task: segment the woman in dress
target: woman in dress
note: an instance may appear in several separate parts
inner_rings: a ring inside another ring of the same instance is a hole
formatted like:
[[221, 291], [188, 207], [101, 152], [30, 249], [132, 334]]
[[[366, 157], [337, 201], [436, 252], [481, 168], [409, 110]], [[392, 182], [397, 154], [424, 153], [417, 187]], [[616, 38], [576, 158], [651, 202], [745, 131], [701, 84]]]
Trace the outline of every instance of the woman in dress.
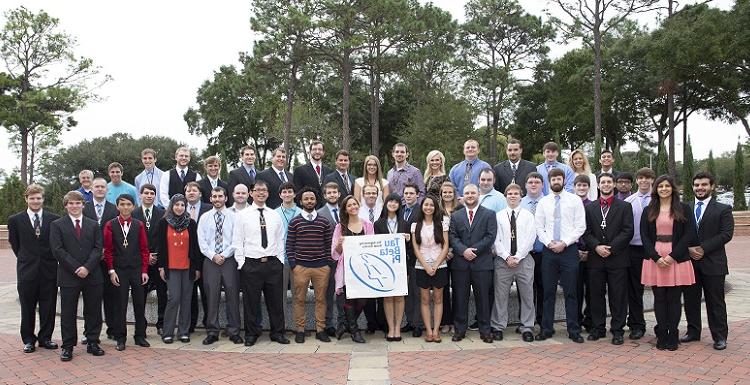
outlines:
[[[406, 242], [410, 241], [409, 227], [401, 215], [401, 198], [398, 194], [392, 193], [386, 197], [382, 213], [379, 219], [375, 222], [374, 227], [375, 234], [394, 234], [399, 233], [404, 234]], [[405, 300], [404, 296], [383, 297], [383, 306], [388, 327], [386, 338], [387, 341], [402, 341], [400, 329], [404, 314]]]
[[598, 185], [596, 175], [592, 173], [588, 159], [585, 153], [581, 149], [576, 149], [571, 154], [569, 161], [569, 165], [575, 174], [576, 175], [585, 175], [589, 177], [589, 186], [588, 199], [591, 201], [598, 199]]
[[[452, 328], [453, 323], [452, 299], [450, 286], [450, 271], [453, 257], [452, 248], [449, 247], [447, 258], [447, 264], [448, 282], [443, 290], [443, 315], [441, 323], [441, 331], [444, 333], [450, 333]], [[441, 197], [440, 208], [449, 219], [451, 214], [463, 206], [457, 201], [456, 189], [452, 182], [446, 181], [440, 186], [440, 199]]]
[[158, 267], [160, 276], [167, 284], [168, 298], [164, 317], [163, 342], [168, 344], [173, 342], [175, 325], [177, 320], [179, 340], [184, 343], [189, 342], [189, 330], [191, 318], [191, 303], [194, 281], [200, 278], [200, 268], [202, 261], [197, 238], [197, 225], [186, 210], [188, 200], [181, 194], [176, 194], [171, 199], [164, 217], [159, 220], [157, 230], [157, 239]]
[[443, 183], [449, 180], [449, 176], [446, 174], [445, 167], [445, 158], [441, 151], [433, 150], [428, 153], [426, 160], [427, 166], [424, 173], [424, 182], [427, 194], [431, 193], [436, 196], [440, 196], [440, 190]]
[[355, 179], [354, 192], [353, 196], [358, 202], [362, 202], [364, 185], [375, 185], [378, 189], [378, 195], [374, 211], [379, 212], [382, 208], [385, 196], [389, 194], [388, 180], [383, 177], [381, 166], [378, 157], [369, 154], [365, 159], [363, 169], [363, 177]]
[[641, 217], [640, 230], [645, 255], [643, 263], [642, 284], [652, 287], [654, 298], [654, 310], [657, 322], [655, 330], [657, 338], [657, 349], [677, 350], [679, 340], [678, 326], [681, 315], [681, 298], [682, 286], [695, 284], [694, 269], [687, 250], [696, 236], [695, 226], [689, 205], [680, 202], [679, 193], [673, 178], [667, 175], [662, 175], [656, 179], [650, 203]]
[[353, 196], [349, 195], [343, 199], [340, 205], [340, 221], [336, 226], [334, 230], [332, 242], [332, 257], [337, 263], [337, 267], [335, 273], [335, 290], [337, 297], [337, 301], [343, 302], [343, 305], [346, 327], [342, 327], [336, 331], [337, 338], [340, 339], [346, 331], [347, 326], [353, 342], [362, 343], [366, 342], [359, 331], [357, 320], [363, 309], [367, 300], [366, 298], [356, 299], [346, 299], [346, 289], [344, 285], [344, 273], [345, 269], [343, 244], [345, 237], [351, 236], [370, 235], [374, 234], [373, 226], [370, 222], [360, 219], [358, 215], [360, 206], [359, 203]]
[[[413, 250], [417, 260], [415, 267], [416, 271], [416, 284], [420, 288], [421, 306], [421, 312], [425, 329], [425, 342], [441, 342], [440, 327], [443, 310], [443, 288], [448, 282], [448, 278], [446, 258], [448, 253], [448, 228], [451, 221], [443, 215], [439, 205], [439, 198], [429, 193], [422, 201], [415, 220], [411, 227]], [[434, 314], [430, 313], [430, 305], [432, 301]]]

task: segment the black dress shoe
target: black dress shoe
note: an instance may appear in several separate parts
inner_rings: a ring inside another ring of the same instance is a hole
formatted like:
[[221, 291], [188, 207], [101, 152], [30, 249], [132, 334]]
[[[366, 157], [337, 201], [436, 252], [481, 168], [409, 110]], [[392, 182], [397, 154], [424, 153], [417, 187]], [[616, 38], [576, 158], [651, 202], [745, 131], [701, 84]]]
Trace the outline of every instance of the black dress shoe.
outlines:
[[598, 333], [592, 333], [587, 336], [587, 340], [592, 341], [596, 341], [600, 339], [600, 335], [599, 337]]
[[468, 326], [468, 329], [474, 331], [479, 330], [479, 328], [478, 321], [474, 321], [473, 323]]
[[503, 332], [499, 330], [496, 330], [492, 332], [492, 336], [493, 340], [498, 341], [502, 341], [503, 339]]
[[242, 344], [244, 341], [242, 337], [238, 335], [234, 335], [229, 338], [229, 340], [235, 344]]
[[678, 344], [667, 344], [666, 347], [667, 350], [670, 351], [674, 351], [678, 350]]
[[70, 348], [62, 348], [61, 354], [60, 356], [60, 360], [64, 362], [71, 361], [73, 356], [73, 349], [72, 347]]
[[491, 333], [487, 334], [484, 334], [480, 335], [481, 340], [486, 343], [493, 343], [493, 337]]
[[174, 340], [172, 336], [163, 336], [162, 339], [163, 343], [168, 344], [174, 343], [173, 342]]
[[534, 341], [534, 337], [532, 333], [529, 331], [527, 331], [522, 333], [522, 338], [524, 342], [532, 342]]
[[725, 340], [719, 340], [714, 342], [713, 347], [716, 350], [723, 350], [727, 348], [727, 341]]
[[325, 329], [325, 333], [330, 337], [334, 337], [336, 334], [336, 329], [333, 327], [326, 327]]
[[693, 335], [687, 334], [682, 337], [681, 337], [679, 341], [682, 343], [686, 343], [694, 341], [700, 341], [700, 337], [695, 336]]
[[150, 343], [143, 337], [134, 337], [134, 341], [137, 346], [144, 347], [150, 347]]
[[214, 343], [218, 341], [218, 337], [214, 335], [208, 335], [202, 342], [203, 345], [209, 345]]
[[126, 345], [124, 341], [117, 341], [116, 346], [116, 350], [119, 351], [123, 351], [126, 349]]
[[258, 336], [250, 335], [246, 336], [245, 335], [244, 344], [246, 346], [253, 346], [256, 342], [258, 338]]
[[280, 344], [288, 344], [291, 342], [282, 334], [277, 334], [279, 335], [271, 336], [271, 341], [274, 341]]
[[324, 331], [320, 332], [317, 332], [316, 335], [316, 339], [322, 342], [329, 342], [331, 341], [329, 335]]
[[637, 330], [632, 330], [629, 335], [629, 339], [633, 340], [637, 340], [641, 338], [645, 335], [645, 332], [643, 330], [635, 329]]
[[574, 334], [569, 334], [569, 339], [577, 343], [583, 343], [584, 341], [583, 337], [578, 333], [572, 333]]
[[87, 337], [82, 337], [80, 341], [82, 345], [87, 345], [88, 341]]
[[47, 349], [56, 349], [58, 348], [58, 344], [50, 340], [45, 340], [47, 341], [39, 341], [38, 343], [39, 347], [40, 347]]
[[465, 337], [465, 333], [455, 333], [452, 337], [452, 341], [454, 342], [458, 342], [463, 340]]
[[412, 332], [412, 336], [416, 338], [418, 338], [422, 336], [423, 332], [422, 327], [414, 327]]
[[414, 330], [414, 327], [409, 323], [407, 323], [400, 329], [402, 333], [405, 333]]
[[305, 341], [305, 333], [303, 332], [296, 332], [295, 335], [295, 342], [298, 343], [304, 343]]
[[95, 356], [103, 356], [106, 352], [100, 347], [98, 343], [94, 342], [89, 342], [87, 345], [87, 353], [91, 354]]
[[541, 332], [535, 336], [535, 340], [538, 341], [543, 341], [553, 336], [553, 333], [545, 332], [543, 331]]
[[188, 343], [190, 342], [190, 338], [188, 334], [179, 336], [179, 338], [180, 342], [184, 343]]
[[611, 341], [613, 345], [621, 345], [624, 343], [624, 339], [623, 335], [621, 335], [617, 334], [619, 335], [614, 335]]
[[23, 352], [26, 353], [30, 353], [35, 352], [36, 349], [34, 343], [28, 343], [24, 344]]

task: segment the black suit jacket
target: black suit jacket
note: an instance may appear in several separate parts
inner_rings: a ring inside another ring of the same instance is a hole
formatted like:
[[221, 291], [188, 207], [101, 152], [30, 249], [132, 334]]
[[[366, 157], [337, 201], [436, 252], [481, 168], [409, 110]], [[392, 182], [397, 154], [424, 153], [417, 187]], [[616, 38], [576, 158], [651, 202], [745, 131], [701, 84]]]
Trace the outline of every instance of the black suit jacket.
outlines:
[[[592, 201], [585, 207], [586, 217], [586, 230], [583, 236], [586, 245], [589, 251], [588, 258], [588, 268], [624, 268], [630, 265], [628, 250], [629, 243], [633, 236], [634, 228], [632, 209], [630, 203], [613, 199], [606, 218], [606, 229], [603, 230], [601, 226], [603, 219], [600, 200]], [[600, 245], [606, 245], [611, 246], [611, 255], [605, 259], [596, 253], [595, 248]]]
[[[266, 204], [270, 209], [275, 209], [281, 205], [282, 201], [279, 195], [279, 188], [283, 182], [281, 180], [279, 176], [273, 168], [271, 167], [257, 174], [256, 179], [265, 181], [268, 187], [268, 197]], [[293, 175], [285, 170], [283, 170], [286, 180], [293, 183]]]
[[327, 175], [326, 175], [323, 181], [323, 185], [324, 185], [330, 182], [335, 182], [339, 188], [340, 196], [339, 203], [348, 195], [353, 195], [354, 185], [356, 177], [350, 172], [347, 172], [348, 179], [351, 180], [349, 184], [350, 188], [348, 194], [347, 194], [345, 185], [340, 173], [336, 169]]
[[[157, 245], [157, 229], [159, 220], [164, 216], [165, 210], [158, 207], [154, 205], [152, 208], [151, 216], [150, 220], [146, 226], [146, 231], [148, 240], [149, 250], [152, 253], [156, 253]], [[142, 206], [139, 206], [133, 211], [132, 216], [134, 218], [140, 220], [146, 224], [146, 221]]]
[[26, 210], [11, 216], [8, 221], [9, 242], [13, 251], [17, 258], [16, 268], [18, 281], [52, 280], [56, 280], [57, 266], [57, 261], [52, 254], [49, 245], [51, 223], [55, 220], [60, 219], [58, 215], [43, 210], [40, 220], [41, 225], [39, 238], [37, 238], [32, 224]]
[[[505, 193], [505, 189], [513, 180], [513, 172], [511, 168], [511, 164], [509, 160], [497, 164], [494, 169], [496, 175], [494, 188], [496, 190], [504, 194]], [[521, 159], [518, 165], [515, 182], [517, 184], [521, 187], [524, 196], [526, 192], [525, 187], [525, 181], [528, 174], [536, 171], [536, 165], [528, 160]]]
[[[213, 187], [212, 186], [207, 176], [198, 181], [200, 188], [202, 196], [201, 198], [202, 202], [210, 205], [211, 204], [210, 200]], [[228, 183], [218, 179], [217, 182], [217, 186], [223, 188], [228, 191]], [[231, 205], [230, 200], [231, 196], [227, 191], [227, 205]]]
[[[167, 241], [167, 232], [170, 228], [166, 218], [161, 218], [157, 225], [157, 248], [158, 260], [157, 264], [159, 268], [164, 268], [165, 272], [165, 277], [169, 277], [169, 257]], [[189, 271], [189, 277], [193, 280], [196, 271], [200, 271], [202, 267], [202, 254], [199, 248], [197, 232], [197, 223], [191, 220], [188, 227], [189, 257], [190, 264]]]
[[[84, 285], [94, 285], [103, 283], [103, 274], [101, 269], [102, 249], [103, 245], [102, 232], [96, 221], [86, 217], [82, 217], [80, 240], [76, 235], [74, 224], [70, 217], [66, 215], [52, 222], [50, 232], [50, 246], [52, 253], [58, 262], [57, 277], [58, 287], [76, 287]], [[89, 275], [83, 279], [79, 278], [75, 273], [78, 268], [83, 266], [89, 271]]]
[[[104, 230], [103, 229], [105, 225], [109, 220], [113, 219], [119, 215], [119, 211], [117, 210], [116, 206], [111, 203], [107, 201], [105, 204], [101, 220], [99, 224], [100, 229]], [[85, 203], [83, 211], [83, 216], [92, 219], [96, 222], [97, 220], [95, 205], [93, 201], [89, 201]]]
[[[235, 186], [239, 184], [245, 184], [249, 191], [255, 182], [255, 178], [251, 177], [242, 165], [241, 166], [229, 172], [228, 189], [229, 189], [228, 193], [231, 197]], [[256, 177], [257, 175], [257, 169], [256, 171]]]
[[[198, 219], [197, 217], [196, 222], [200, 219], [202, 215], [211, 210], [214, 207], [210, 204], [207, 204], [203, 202], [200, 202], [200, 205], [198, 211], [197, 209], [198, 215]], [[189, 203], [186, 207], [186, 210], [189, 210]]]
[[[672, 232], [672, 250], [669, 255], [678, 262], [689, 261], [688, 246], [695, 244], [696, 235], [694, 215], [691, 212], [690, 206], [681, 202], [681, 207], [686, 218], [685, 222], [674, 221]], [[657, 262], [660, 258], [655, 249], [656, 229], [656, 223], [648, 220], [648, 207], [643, 212], [640, 224], [640, 232], [644, 250], [644, 258], [648, 258]]]
[[334, 171], [328, 166], [322, 164], [321, 167], [320, 180], [311, 162], [306, 164], [299, 166], [293, 170], [293, 182], [296, 188], [301, 189], [304, 187], [309, 187], [315, 190], [317, 199], [317, 207], [320, 208], [325, 204], [322, 188], [324, 184], [323, 181], [327, 175]]
[[[497, 227], [496, 216], [494, 212], [481, 206], [476, 206], [473, 219], [471, 226], [469, 223], [467, 210], [465, 207], [454, 212], [451, 216], [451, 220], [449, 232], [450, 245], [453, 249], [454, 256], [451, 268], [455, 270], [463, 270], [482, 271], [494, 269], [494, 256], [491, 248], [494, 242], [497, 231]], [[477, 257], [471, 261], [466, 260], [463, 255], [466, 249], [471, 247], [476, 249]]]
[[[706, 275], [728, 275], [728, 264], [725, 246], [733, 237], [734, 229], [734, 220], [731, 206], [720, 203], [713, 199], [711, 199], [704, 209], [704, 212], [697, 228], [697, 236], [693, 246], [701, 246], [704, 251], [704, 256], [698, 261], [693, 260], [694, 267], [700, 270], [700, 272]], [[694, 207], [691, 207], [691, 211], [694, 212]]]

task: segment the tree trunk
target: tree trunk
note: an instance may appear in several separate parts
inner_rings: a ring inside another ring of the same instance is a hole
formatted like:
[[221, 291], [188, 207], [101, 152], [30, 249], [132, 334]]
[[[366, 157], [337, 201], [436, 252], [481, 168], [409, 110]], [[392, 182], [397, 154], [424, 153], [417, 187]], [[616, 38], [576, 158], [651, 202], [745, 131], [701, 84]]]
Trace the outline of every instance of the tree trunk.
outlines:
[[298, 69], [298, 64], [294, 63], [291, 67], [286, 98], [286, 113], [284, 125], [283, 139], [284, 141], [284, 149], [287, 155], [287, 165], [291, 165], [290, 141], [294, 102], [295, 92], [297, 80], [296, 76]]
[[[669, 174], [675, 177], [676, 175], [675, 152], [675, 138], [674, 131], [675, 127], [674, 118], [674, 88], [670, 81], [667, 97], [668, 128], [669, 126], [668, 135], [669, 135], [668, 160]], [[668, 0], [668, 18], [672, 16], [674, 11], [674, 0]]]
[[[601, 87], [602, 78], [601, 76], [602, 54], [601, 39], [602, 41], [600, 26], [602, 22], [599, 15], [599, 2], [596, 2], [596, 8], [594, 26], [593, 30], [595, 59], [594, 64], [594, 124], [595, 132], [594, 141], [601, 143], [602, 137], [601, 116], [602, 112]], [[595, 154], [595, 157], [599, 157], [601, 154]]]
[[22, 182], [27, 185], [29, 184], [28, 175], [28, 137], [29, 133], [27, 129], [23, 127], [19, 127], [19, 134], [21, 137], [21, 164], [20, 168], [21, 178]]
[[379, 71], [374, 64], [371, 68], [370, 76], [371, 88], [371, 103], [370, 107], [371, 111], [371, 154], [374, 155], [379, 156], [379, 109], [380, 87], [380, 81], [381, 77]]
[[28, 173], [28, 184], [34, 183], [34, 173], [36, 153], [36, 130], [31, 133], [31, 141], [29, 147], [29, 160], [27, 165]]
[[352, 68], [350, 60], [351, 50], [345, 50], [341, 67], [342, 71], [343, 94], [342, 99], [342, 149], [350, 152], [351, 141], [349, 121], [350, 117], [350, 83]]

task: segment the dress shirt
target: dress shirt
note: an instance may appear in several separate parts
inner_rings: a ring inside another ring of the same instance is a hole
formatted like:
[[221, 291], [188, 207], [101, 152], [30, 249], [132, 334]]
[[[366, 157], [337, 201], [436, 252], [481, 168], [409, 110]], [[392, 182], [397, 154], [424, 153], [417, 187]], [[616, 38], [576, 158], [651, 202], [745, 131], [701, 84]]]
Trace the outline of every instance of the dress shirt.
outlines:
[[469, 182], [473, 184], [478, 185], [480, 173], [483, 169], [492, 167], [488, 163], [477, 158], [470, 160], [466, 160], [466, 159], [455, 165], [450, 169], [449, 176], [451, 181], [456, 187], [457, 196], [463, 196], [464, 180], [466, 172], [467, 164], [471, 164], [471, 173]]
[[517, 251], [515, 257], [520, 260], [526, 257], [533, 249], [536, 238], [535, 219], [533, 214], [519, 206], [515, 209], [507, 207], [496, 214], [498, 229], [494, 245], [494, 249], [497, 255], [505, 260], [510, 256], [511, 244], [511, 226], [510, 224], [511, 212], [515, 210], [516, 220], [516, 231]]
[[[254, 178], [257, 174], [257, 172], [254, 166], [248, 166], [244, 163], [242, 163], [242, 166], [248, 174]], [[251, 187], [249, 186], [245, 186], [249, 188]]]
[[[114, 256], [115, 247], [113, 243], [113, 235], [112, 222], [108, 220], [103, 229], [103, 259], [107, 268], [107, 275], [114, 271]], [[141, 259], [141, 273], [144, 274], [148, 273], [149, 261], [150, 254], [147, 236], [144, 223], [144, 225], [134, 230], [139, 232], [139, 252]], [[118, 214], [117, 220], [122, 230], [123, 235], [126, 239], [131, 229], [132, 221], [132, 217], [124, 218]], [[125, 258], [125, 256], [117, 256], [120, 258]]]
[[118, 185], [114, 185], [111, 181], [107, 185], [107, 189], [106, 200], [114, 205], [117, 205], [117, 198], [122, 194], [130, 194], [135, 200], [135, 205], [139, 205], [139, 195], [135, 187], [129, 183], [122, 181]]
[[232, 205], [232, 207], [227, 208], [232, 211], [232, 212], [236, 214], [237, 213], [241, 211], [247, 209], [245, 208], [251, 207], [248, 205], [243, 208], [238, 208], [236, 204], [236, 203]]
[[232, 238], [232, 243], [235, 249], [234, 256], [238, 263], [238, 270], [241, 269], [246, 257], [257, 259], [268, 256], [276, 256], [283, 264], [283, 235], [284, 227], [281, 218], [277, 212], [267, 206], [263, 207], [263, 214], [265, 219], [267, 236], [268, 244], [264, 249], [261, 244], [260, 214], [259, 210], [259, 206], [254, 203], [247, 208], [238, 212], [235, 216], [234, 227]]
[[31, 223], [32, 229], [34, 226], [34, 220], [35, 222], [34, 215], [38, 215], [40, 227], [41, 227], [43, 220], [43, 209], [41, 209], [37, 212], [36, 213], [32, 211], [33, 210], [27, 208], [27, 214], [29, 217]]
[[290, 208], [287, 208], [282, 205], [273, 210], [278, 213], [282, 221], [283, 232], [283, 236], [282, 243], [281, 247], [283, 251], [283, 262], [286, 262], [286, 241], [288, 229], [290, 223], [293, 218], [303, 212], [298, 206], [294, 206]]
[[507, 201], [504, 195], [493, 188], [489, 193], [479, 196], [480, 205], [491, 210], [494, 214], [495, 213], [499, 212], [507, 207]]
[[563, 170], [565, 174], [565, 180], [564, 189], [570, 193], [574, 193], [574, 184], [575, 174], [569, 166], [556, 161], [552, 163], [542, 163], [537, 166], [537, 172], [541, 174], [543, 178], [543, 187], [542, 192], [544, 196], [550, 194], [548, 174], [548, 170], [552, 168], [559, 168]]
[[[313, 212], [308, 212], [303, 210], [299, 215], [301, 215], [305, 220], [309, 221], [313, 221], [317, 218], [318, 214], [316, 210], [311, 211]], [[311, 219], [310, 216], [310, 215], [312, 215]]]
[[218, 186], [218, 182], [219, 178], [212, 178], [208, 175], [206, 176], [209, 181], [210, 184], [212, 188], [216, 188]]
[[[211, 261], [216, 254], [216, 223], [215, 214], [218, 212], [214, 207], [201, 217], [198, 223], [197, 231], [199, 247], [202, 254]], [[224, 216], [222, 227], [222, 252], [219, 254], [227, 258], [232, 257], [234, 253], [235, 247], [232, 241], [234, 228], [235, 214], [231, 211], [227, 209], [223, 209], [219, 212]]]
[[83, 224], [83, 215], [79, 216], [80, 217], [75, 217], [71, 215], [68, 215], [71, 220], [74, 227], [75, 227], [76, 223], [76, 220], [79, 220], [79, 225], [82, 230]]
[[82, 194], [84, 198], [84, 202], [89, 202], [93, 200], [93, 193], [91, 189], [87, 190], [83, 187], [80, 187], [80, 188], [76, 190]]
[[[377, 205], [372, 208], [373, 212], [373, 220], [370, 220], [370, 207], [363, 203], [360, 207], [358, 215], [362, 220], [367, 221], [373, 223], [379, 219], [382, 211], [382, 207], [379, 211]], [[412, 211], [412, 215], [414, 214]]]
[[651, 193], [650, 191], [642, 194], [639, 190], [624, 200], [630, 203], [632, 208], [634, 223], [634, 234], [629, 245], [642, 246], [642, 242], [640, 234], [640, 229], [641, 217], [643, 212], [646, 207], [641, 204], [645, 202], [647, 206], [650, 201]]
[[416, 184], [418, 196], [417, 202], [420, 202], [425, 195], [425, 189], [423, 176], [418, 168], [411, 165], [407, 162], [405, 162], [403, 167], [399, 167], [395, 166], [388, 171], [387, 176], [388, 184], [391, 192], [399, 194], [402, 198], [402, 203], [405, 203], [403, 199], [403, 193], [404, 187], [408, 184]]
[[332, 227], [336, 227], [334, 226], [339, 223], [340, 217], [340, 210], [339, 206], [326, 203], [326, 205], [328, 208], [330, 212], [333, 219], [334, 223], [331, 223]]
[[189, 214], [194, 210], [195, 214], [195, 218], [194, 219], [197, 223], [201, 215], [201, 213], [202, 201], [198, 201], [194, 203], [187, 202], [186, 210]]
[[626, 193], [618, 192], [615, 194], [615, 198], [623, 201], [633, 194], [629, 191]]
[[[581, 198], [576, 195], [563, 190], [559, 195], [560, 197], [560, 213], [561, 215], [560, 240], [568, 246], [575, 244], [583, 234], [586, 228], [585, 210]], [[535, 217], [537, 235], [540, 242], [544, 245], [548, 245], [553, 239], [554, 216], [555, 206], [555, 195], [551, 194], [542, 198], [539, 202], [537, 206]]]
[[[162, 172], [162, 176], [158, 186], [158, 199], [162, 206], [163, 207], [168, 207], [170, 199], [169, 192], [169, 184], [170, 172]], [[175, 166], [175, 169], [178, 175], [184, 170], [186, 175], [188, 171], [188, 167], [182, 168]], [[200, 181], [202, 178], [200, 174], [196, 172], [196, 177], [195, 182]]]
[[698, 202], [703, 202], [703, 204], [701, 207], [701, 211], [700, 215], [696, 220], [696, 224], [699, 226], [703, 216], [704, 215], [709, 203], [710, 203], [711, 198], [710, 194], [706, 199], [702, 200], [700, 200], [696, 198], [693, 207], [693, 213], [691, 214], [695, 215], [695, 211], [697, 207]]
[[161, 207], [161, 203], [159, 199], [160, 195], [161, 180], [163, 176], [164, 172], [155, 166], [152, 170], [144, 170], [134, 178], [134, 185], [137, 192], [140, 192], [141, 186], [148, 183], [154, 185], [156, 189], [156, 198], [154, 204]]
[[[290, 180], [288, 179], [286, 174], [283, 169], [280, 170], [275, 168], [273, 165], [272, 167], [271, 167], [278, 178], [283, 182], [289, 182]], [[284, 179], [283, 180], [280, 174], [283, 173], [284, 177]]]

